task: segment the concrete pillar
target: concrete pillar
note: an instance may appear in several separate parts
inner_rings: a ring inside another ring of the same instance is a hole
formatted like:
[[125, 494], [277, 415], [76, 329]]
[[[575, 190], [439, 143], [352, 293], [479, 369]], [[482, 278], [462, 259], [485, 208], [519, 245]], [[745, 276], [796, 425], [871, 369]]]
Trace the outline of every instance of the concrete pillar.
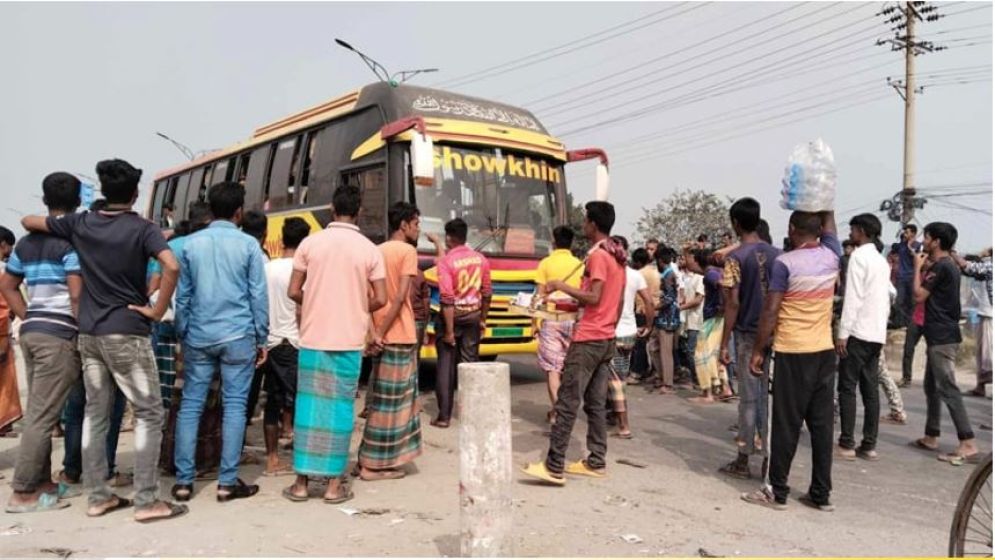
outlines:
[[512, 530], [512, 499], [511, 495], [512, 467], [510, 392], [510, 366], [505, 363], [494, 362], [490, 363], [465, 363], [458, 366], [459, 445], [460, 455], [460, 552], [462, 557], [513, 557]]

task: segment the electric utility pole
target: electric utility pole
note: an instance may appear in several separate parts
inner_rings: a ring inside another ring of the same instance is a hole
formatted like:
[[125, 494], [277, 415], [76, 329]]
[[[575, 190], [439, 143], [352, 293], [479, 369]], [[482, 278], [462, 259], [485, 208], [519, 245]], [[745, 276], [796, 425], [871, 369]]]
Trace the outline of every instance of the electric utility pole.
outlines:
[[929, 41], [916, 41], [916, 22], [932, 22], [944, 17], [937, 13], [937, 8], [924, 1], [909, 1], [884, 8], [878, 15], [887, 17], [886, 22], [894, 33], [892, 38], [877, 41], [878, 45], [890, 44], [893, 51], [905, 51], [905, 80], [893, 80], [888, 77], [888, 84], [896, 90], [904, 101], [904, 140], [903, 163], [902, 202], [900, 221], [903, 225], [913, 221], [916, 204], [915, 197], [915, 95], [922, 92], [922, 88], [916, 88], [915, 57], [921, 54], [942, 50], [946, 47], [938, 46]]

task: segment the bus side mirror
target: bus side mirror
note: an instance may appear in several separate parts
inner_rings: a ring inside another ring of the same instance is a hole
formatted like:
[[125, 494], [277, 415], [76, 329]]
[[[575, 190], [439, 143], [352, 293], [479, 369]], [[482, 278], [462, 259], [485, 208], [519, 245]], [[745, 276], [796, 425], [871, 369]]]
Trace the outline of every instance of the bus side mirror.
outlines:
[[598, 164], [596, 171], [595, 200], [600, 201], [607, 201], [608, 199], [610, 183], [609, 180], [609, 175], [607, 166], [603, 164]]
[[410, 159], [412, 167], [412, 174], [415, 185], [423, 187], [430, 187], [434, 185], [435, 179], [435, 175], [433, 162], [434, 158], [433, 143], [431, 137], [424, 133], [413, 132], [410, 147]]

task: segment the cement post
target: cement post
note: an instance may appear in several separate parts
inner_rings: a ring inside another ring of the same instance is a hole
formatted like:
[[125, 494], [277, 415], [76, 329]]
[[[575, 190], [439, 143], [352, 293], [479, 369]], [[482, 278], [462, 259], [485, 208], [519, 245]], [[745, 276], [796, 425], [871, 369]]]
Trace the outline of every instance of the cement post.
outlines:
[[510, 368], [507, 363], [488, 363], [467, 363], [458, 365], [459, 409], [460, 490], [460, 552], [462, 557], [512, 557], [512, 462], [510, 392]]

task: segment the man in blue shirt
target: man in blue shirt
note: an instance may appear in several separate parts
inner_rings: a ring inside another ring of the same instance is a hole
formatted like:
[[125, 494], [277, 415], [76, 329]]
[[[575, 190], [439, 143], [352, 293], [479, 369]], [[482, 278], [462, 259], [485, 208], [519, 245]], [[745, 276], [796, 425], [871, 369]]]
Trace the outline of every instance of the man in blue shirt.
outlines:
[[258, 242], [238, 229], [243, 213], [245, 189], [239, 183], [224, 182], [212, 186], [207, 197], [215, 220], [205, 229], [187, 238], [180, 256], [181, 272], [175, 304], [175, 326], [184, 351], [184, 386], [177, 423], [175, 454], [177, 481], [171, 493], [177, 500], [188, 501], [193, 493], [197, 431], [210, 383], [216, 369], [221, 371], [223, 408], [222, 453], [217, 496], [219, 502], [251, 497], [258, 492], [258, 485], [247, 485], [237, 477], [246, 421], [246, 404], [255, 366], [265, 361], [268, 332], [268, 299], [264, 268], [264, 258]]

